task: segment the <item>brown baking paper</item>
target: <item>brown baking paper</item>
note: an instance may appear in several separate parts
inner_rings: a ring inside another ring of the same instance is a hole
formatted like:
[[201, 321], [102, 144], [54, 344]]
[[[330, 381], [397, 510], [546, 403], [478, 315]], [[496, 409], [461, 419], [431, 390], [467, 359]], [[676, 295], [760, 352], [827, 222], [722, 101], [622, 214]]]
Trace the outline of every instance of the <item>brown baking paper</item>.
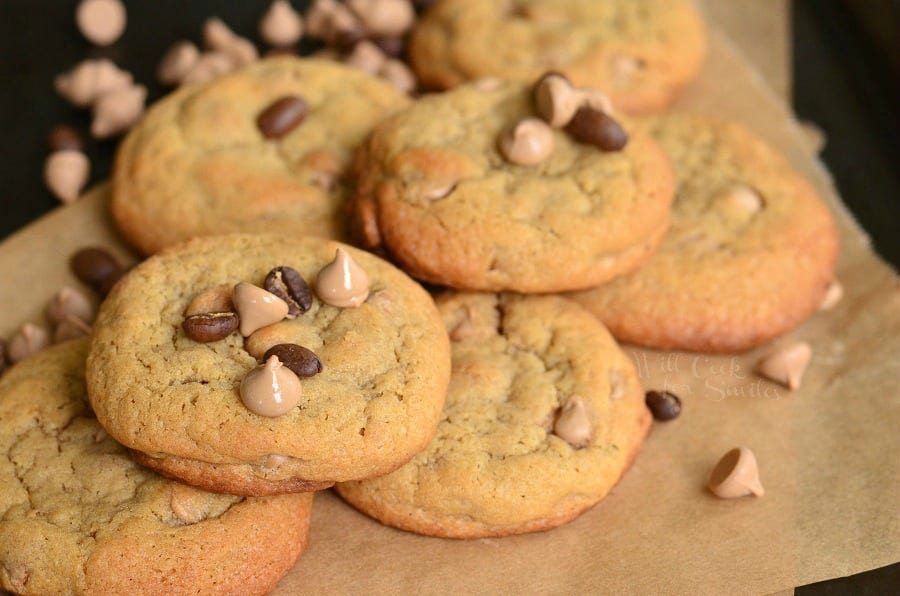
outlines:
[[[630, 349], [647, 388], [670, 389], [682, 397], [685, 411], [674, 422], [656, 423], [632, 469], [602, 503], [570, 524], [548, 532], [508, 538], [458, 541], [424, 537], [381, 526], [345, 505], [330, 491], [316, 496], [310, 548], [276, 590], [280, 594], [364, 593], [617, 593], [764, 594], [900, 561], [900, 358], [900, 296], [896, 275], [872, 253], [867, 240], [840, 204], [826, 172], [806, 148], [802, 134], [776, 96], [720, 36], [715, 36], [703, 78], [690, 88], [677, 107], [733, 117], [747, 124], [781, 151], [814, 184], [833, 207], [840, 222], [843, 244], [838, 276], [846, 288], [845, 298], [832, 312], [816, 314], [782, 341], [805, 340], [813, 345], [814, 356], [801, 388], [793, 393], [753, 375], [753, 365], [772, 345], [740, 356], [714, 356]], [[78, 203], [59, 209], [0, 244], [0, 329], [7, 337], [24, 321], [41, 320], [43, 305], [61, 285], [76, 283], [67, 270], [67, 255], [87, 243], [108, 246], [124, 256], [129, 254], [112, 230], [106, 211], [107, 195], [100, 188]], [[765, 497], [722, 501], [705, 490], [706, 477], [721, 454], [739, 444], [751, 447], [758, 457]]]

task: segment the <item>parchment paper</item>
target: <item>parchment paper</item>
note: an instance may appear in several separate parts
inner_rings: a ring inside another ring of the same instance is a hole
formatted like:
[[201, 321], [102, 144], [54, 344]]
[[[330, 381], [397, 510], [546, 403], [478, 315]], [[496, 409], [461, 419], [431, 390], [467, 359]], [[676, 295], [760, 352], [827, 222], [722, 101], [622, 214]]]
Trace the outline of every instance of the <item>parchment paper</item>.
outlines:
[[[279, 594], [364, 593], [466, 593], [765, 594], [900, 561], [900, 339], [900, 294], [897, 275], [871, 252], [866, 238], [846, 214], [824, 169], [810, 153], [799, 130], [771, 90], [742, 62], [725, 39], [716, 35], [704, 74], [679, 103], [679, 107], [738, 118], [780, 149], [815, 185], [837, 212], [844, 241], [838, 274], [846, 289], [845, 299], [831, 312], [817, 314], [784, 340], [801, 339], [811, 342], [815, 354], [801, 389], [791, 393], [752, 374], [753, 364], [771, 345], [741, 356], [710, 356], [631, 349], [646, 388], [671, 389], [682, 397], [685, 411], [674, 421], [655, 425], [631, 471], [600, 505], [567, 526], [545, 533], [499, 539], [455, 541], [418, 536], [381, 526], [348, 507], [329, 491], [316, 496], [310, 548], [276, 590]], [[76, 204], [59, 209], [0, 244], [0, 331], [8, 336], [26, 320], [39, 320], [45, 302], [63, 283], [76, 283], [67, 270], [67, 255], [87, 243], [108, 246], [124, 256], [130, 254], [109, 227], [105, 189], [98, 189]], [[740, 444], [756, 451], [767, 495], [723, 502], [711, 496], [703, 486], [719, 455]]]

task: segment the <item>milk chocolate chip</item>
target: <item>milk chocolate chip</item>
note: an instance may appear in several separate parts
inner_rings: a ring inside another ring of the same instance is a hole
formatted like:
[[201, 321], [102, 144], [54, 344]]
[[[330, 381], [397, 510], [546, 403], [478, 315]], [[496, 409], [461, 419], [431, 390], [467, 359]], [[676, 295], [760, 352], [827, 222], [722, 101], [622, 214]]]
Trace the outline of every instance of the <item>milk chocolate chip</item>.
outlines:
[[264, 364], [250, 371], [241, 382], [240, 389], [241, 400], [250, 411], [263, 416], [274, 417], [284, 415], [296, 406], [302, 396], [302, 388], [299, 378], [291, 371], [283, 366], [278, 357], [273, 355], [268, 358]]
[[618, 151], [626, 146], [628, 139], [627, 134], [618, 122], [605, 112], [588, 105], [582, 105], [575, 113], [570, 122], [566, 125], [565, 129], [578, 142], [593, 145], [604, 151]]
[[264, 288], [271, 293], [285, 301], [289, 307], [287, 318], [294, 318], [308, 310], [312, 304], [312, 293], [302, 276], [293, 268], [286, 266], [281, 266], [271, 270], [265, 279]]
[[539, 79], [534, 88], [534, 100], [537, 113], [551, 126], [555, 128], [561, 128], [568, 124], [581, 104], [581, 98], [569, 79], [563, 74], [556, 72], [548, 72]]
[[263, 136], [269, 139], [277, 139], [283, 137], [300, 124], [306, 116], [308, 110], [306, 102], [299, 96], [285, 96], [275, 101], [260, 114], [257, 119], [257, 125]]
[[314, 352], [304, 347], [294, 344], [278, 344], [268, 349], [262, 359], [268, 361], [271, 356], [276, 356], [282, 364], [291, 370], [299, 377], [310, 377], [315, 375], [322, 371], [323, 367], [321, 362]]
[[284, 319], [289, 310], [286, 302], [268, 291], [248, 283], [242, 282], [233, 287], [233, 302], [240, 318], [239, 327], [241, 333], [245, 338], [260, 328], [279, 322]]
[[93, 288], [104, 296], [114, 283], [124, 274], [125, 270], [113, 256], [103, 248], [95, 247], [89, 247], [78, 250], [71, 258], [70, 266], [75, 276], [81, 281]]
[[76, 21], [78, 28], [85, 38], [96, 45], [105, 46], [112, 44], [120, 38], [126, 27], [127, 16], [125, 7], [120, 0], [82, 0], [79, 4], [76, 11]]
[[576, 448], [586, 447], [590, 442], [593, 431], [584, 401], [578, 396], [571, 396], [563, 406], [553, 426], [553, 432], [572, 446]]
[[645, 397], [645, 401], [654, 418], [661, 421], [667, 421], [675, 418], [681, 413], [682, 407], [681, 400], [673, 393], [666, 391], [648, 391]]
[[91, 125], [91, 134], [97, 138], [107, 138], [123, 132], [129, 128], [142, 116], [147, 95], [147, 88], [141, 85], [131, 85], [103, 95], [93, 104], [93, 119]]
[[357, 307], [364, 303], [369, 294], [370, 286], [369, 278], [365, 271], [358, 265], [344, 249], [337, 248], [334, 260], [320, 271], [316, 280], [316, 293], [322, 301], [329, 305], [341, 307]]
[[54, 81], [54, 86], [56, 90], [62, 97], [78, 107], [87, 107], [104, 95], [111, 92], [128, 87], [132, 84], [132, 75], [120, 69], [112, 62], [106, 59], [82, 61], [70, 72], [57, 76]]
[[65, 150], [55, 151], [49, 154], [44, 165], [44, 180], [47, 187], [58, 199], [65, 203], [69, 203], [78, 199], [82, 190], [88, 181], [90, 172], [90, 163], [86, 155], [78, 150]]
[[415, 20], [414, 10], [409, 0], [348, 0], [347, 4], [357, 17], [367, 33], [376, 37], [387, 37], [404, 35], [412, 26]]
[[719, 498], [736, 498], [750, 495], [759, 496], [764, 495], [765, 491], [759, 479], [757, 459], [751, 450], [745, 447], [739, 447], [731, 450], [723, 456], [711, 473], [708, 484], [709, 489]]
[[46, 312], [48, 318], [53, 323], [58, 324], [64, 321], [68, 316], [74, 316], [85, 322], [89, 323], [93, 321], [95, 314], [95, 310], [89, 298], [80, 291], [70, 287], [62, 287], [54, 296], [48, 304]]
[[91, 325], [86, 322], [77, 316], [73, 315], [67, 315], [63, 320], [58, 323], [54, 331], [53, 341], [56, 343], [85, 336], [90, 335], [92, 330]]
[[182, 322], [182, 327], [188, 337], [197, 342], [206, 343], [218, 341], [227, 337], [238, 328], [240, 320], [237, 314], [233, 312], [210, 312], [190, 315]]
[[50, 339], [47, 330], [40, 326], [30, 323], [26, 323], [20, 329], [17, 334], [13, 336], [8, 345], [8, 357], [11, 363], [15, 363], [21, 361], [29, 356], [42, 350], [49, 345]]
[[165, 53], [158, 67], [157, 74], [158, 80], [164, 85], [175, 86], [181, 84], [187, 75], [194, 67], [197, 63], [200, 57], [199, 49], [192, 43], [188, 41], [178, 41]]
[[843, 296], [843, 285], [837, 280], [833, 280], [828, 286], [818, 309], [822, 311], [827, 311], [832, 309], [839, 303]]
[[797, 389], [801, 383], [803, 375], [810, 361], [812, 354], [811, 346], [805, 342], [796, 342], [769, 354], [760, 361], [757, 366], [757, 372], [767, 378], [783, 385], [791, 390]]
[[500, 137], [499, 148], [503, 156], [511, 163], [526, 166], [535, 166], [547, 160], [553, 152], [554, 146], [554, 139], [552, 129], [542, 120], [535, 118], [524, 118]]
[[264, 41], [272, 46], [281, 47], [291, 46], [299, 41], [303, 32], [303, 24], [302, 19], [287, 0], [274, 0], [271, 4], [259, 23], [259, 32]]

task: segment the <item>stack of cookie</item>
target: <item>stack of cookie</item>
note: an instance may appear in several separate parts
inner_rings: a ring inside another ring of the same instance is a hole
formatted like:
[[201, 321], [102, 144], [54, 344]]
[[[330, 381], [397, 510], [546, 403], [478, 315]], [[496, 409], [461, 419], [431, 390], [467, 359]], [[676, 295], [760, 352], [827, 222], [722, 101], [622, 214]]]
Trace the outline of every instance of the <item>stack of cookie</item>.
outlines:
[[[120, 279], [102, 305], [90, 340], [63, 345], [19, 364], [0, 384], [9, 496], [0, 501], [15, 503], [0, 523], [0, 581], [15, 591], [57, 591], [42, 578], [75, 578], [76, 591], [177, 590], [188, 587], [269, 591], [305, 548], [312, 492], [332, 487], [350, 504], [389, 525], [433, 536], [475, 538], [545, 530], [566, 523], [602, 500], [635, 459], [652, 419], [635, 368], [616, 340], [665, 349], [723, 352], [748, 350], [792, 329], [817, 308], [834, 274], [838, 237], [828, 208], [778, 154], [736, 123], [678, 114], [636, 115], [661, 109], [698, 73], [706, 46], [703, 22], [688, 1], [588, 2], [560, 0], [511, 3], [438, 0], [415, 26], [410, 37], [410, 63], [431, 93], [412, 100], [384, 81], [324, 59], [270, 58], [200, 84], [183, 86], [152, 107], [119, 148], [112, 185], [112, 215], [125, 237], [148, 258]], [[192, 548], [208, 554], [191, 574], [173, 564]], [[58, 545], [53, 555], [35, 556], [37, 543]], [[24, 399], [39, 391], [47, 403]]]

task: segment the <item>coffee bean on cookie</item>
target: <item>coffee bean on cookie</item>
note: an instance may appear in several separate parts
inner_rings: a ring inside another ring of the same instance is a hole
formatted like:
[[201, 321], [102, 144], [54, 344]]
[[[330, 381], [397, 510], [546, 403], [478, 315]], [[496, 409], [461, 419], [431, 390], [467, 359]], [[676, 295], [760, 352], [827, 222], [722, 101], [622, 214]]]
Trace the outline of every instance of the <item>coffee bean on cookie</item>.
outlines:
[[280, 266], [271, 270], [265, 279], [264, 288], [271, 293], [285, 301], [288, 305], [289, 309], [287, 318], [294, 318], [310, 309], [312, 302], [312, 293], [302, 276], [293, 268], [286, 266]]
[[300, 124], [306, 116], [308, 109], [306, 102], [299, 96], [284, 96], [271, 104], [257, 117], [257, 125], [263, 136], [269, 139], [275, 139], [283, 137]]
[[118, 279], [124, 274], [125, 270], [119, 263], [116, 258], [103, 248], [95, 247], [88, 247], [79, 250], [71, 257], [70, 264], [71, 270], [78, 279], [104, 295]]
[[619, 151], [627, 144], [628, 135], [618, 122], [606, 113], [588, 105], [584, 105], [576, 111], [571, 120], [565, 128], [577, 141], [594, 145], [604, 151]]
[[666, 391], [647, 391], [645, 400], [648, 407], [656, 420], [667, 421], [678, 417], [681, 412], [682, 408], [681, 400], [673, 393]]
[[214, 312], [210, 313], [202, 313], [189, 316], [183, 321], [182, 326], [187, 336], [197, 342], [206, 343], [218, 341], [227, 337], [238, 328], [240, 320], [237, 314], [233, 312]]
[[296, 344], [278, 344], [268, 349], [262, 359], [268, 361], [271, 356], [276, 356], [282, 364], [291, 370], [299, 377], [310, 377], [315, 375], [322, 371], [323, 367], [321, 362], [314, 352], [306, 348]]

